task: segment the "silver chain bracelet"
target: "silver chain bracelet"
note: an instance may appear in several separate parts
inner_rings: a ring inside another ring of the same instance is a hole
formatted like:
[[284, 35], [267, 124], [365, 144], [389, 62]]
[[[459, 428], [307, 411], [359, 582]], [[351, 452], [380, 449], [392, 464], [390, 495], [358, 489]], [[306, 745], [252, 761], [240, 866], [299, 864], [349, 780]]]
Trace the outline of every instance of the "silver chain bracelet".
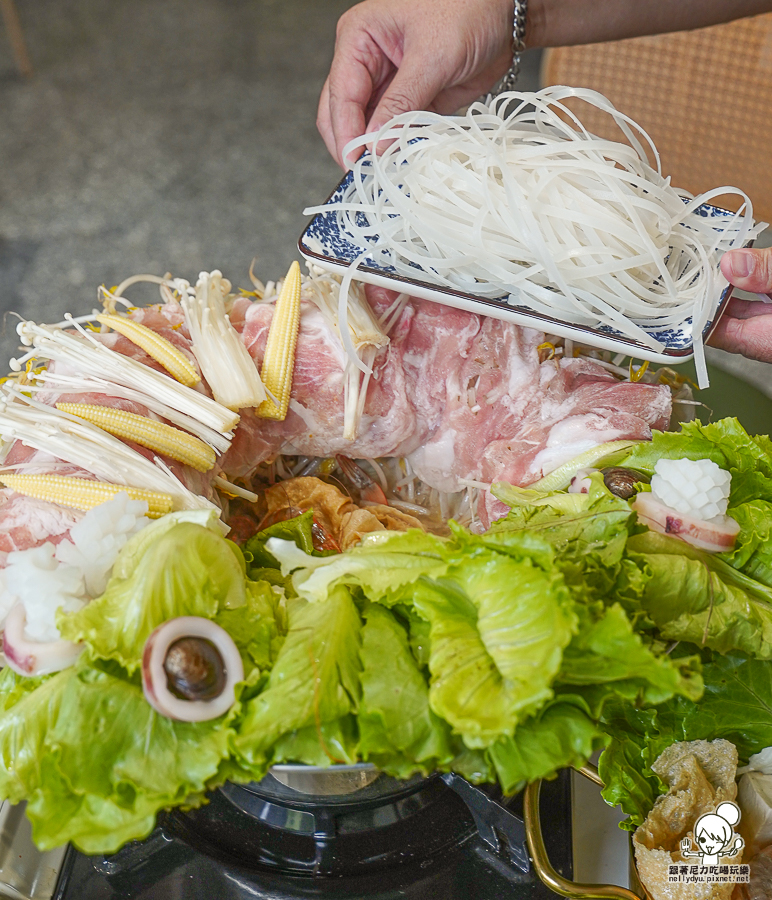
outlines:
[[521, 55], [526, 50], [525, 42], [527, 7], [528, 0], [514, 0], [513, 33], [513, 54], [511, 66], [492, 93], [494, 96], [506, 91], [513, 90], [519, 77], [521, 65]]

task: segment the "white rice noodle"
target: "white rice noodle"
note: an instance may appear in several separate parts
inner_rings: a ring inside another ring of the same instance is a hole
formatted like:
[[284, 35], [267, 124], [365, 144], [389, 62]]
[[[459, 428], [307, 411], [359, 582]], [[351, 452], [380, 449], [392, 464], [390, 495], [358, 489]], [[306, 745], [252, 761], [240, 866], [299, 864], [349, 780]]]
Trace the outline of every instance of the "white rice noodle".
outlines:
[[461, 478], [457, 478], [458, 482], [468, 488], [475, 488], [484, 491], [490, 491], [492, 484], [471, 479]]
[[391, 498], [389, 501], [389, 505], [399, 508], [409, 513], [417, 515], [430, 515], [430, 510], [423, 506], [409, 502]]
[[[367, 148], [354, 165], [351, 187], [336, 205], [305, 209], [306, 214], [335, 211], [339, 230], [356, 246], [365, 248], [350, 267], [341, 287], [341, 309], [345, 308], [349, 282], [364, 259], [393, 268], [398, 274], [528, 308], [568, 323], [613, 329], [655, 351], [663, 345], [649, 334], [691, 319], [696, 362], [701, 386], [707, 382], [701, 331], [714, 314], [721, 289], [727, 285], [717, 265], [723, 251], [741, 246], [765, 226], [753, 224], [751, 201], [740, 189], [720, 187], [696, 198], [672, 187], [662, 175], [657, 150], [646, 132], [595, 91], [556, 86], [535, 93], [509, 92], [471, 106], [464, 116], [448, 117], [426, 112], [410, 112], [397, 116], [379, 130], [351, 141], [344, 152]], [[607, 113], [621, 130], [628, 144], [592, 136], [562, 101], [576, 97]], [[695, 209], [719, 195], [738, 195], [742, 203], [737, 215], [706, 218]]]

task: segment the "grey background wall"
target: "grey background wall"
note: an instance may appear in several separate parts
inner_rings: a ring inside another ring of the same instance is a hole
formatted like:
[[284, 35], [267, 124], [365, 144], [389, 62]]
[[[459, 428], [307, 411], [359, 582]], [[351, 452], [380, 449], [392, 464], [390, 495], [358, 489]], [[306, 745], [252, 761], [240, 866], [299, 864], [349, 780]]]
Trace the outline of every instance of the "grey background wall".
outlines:
[[[94, 306], [98, 284], [115, 284], [134, 272], [171, 273], [193, 280], [201, 270], [219, 268], [238, 285], [247, 285], [249, 263], [257, 256], [257, 270], [265, 279], [281, 276], [296, 255], [295, 243], [306, 221], [302, 209], [325, 198], [341, 175], [314, 128], [317, 98], [331, 61], [336, 22], [351, 0], [16, 0], [36, 76], [24, 81], [16, 70], [7, 36], [0, 21], [0, 369], [18, 345], [11, 311], [39, 321], [58, 321], [66, 311], [82, 314]], [[712, 358], [750, 378], [772, 394], [768, 369], [714, 352]], [[539, 52], [530, 51], [525, 57], [521, 85], [526, 91], [538, 88]], [[141, 285], [130, 296], [148, 303], [158, 295]]]

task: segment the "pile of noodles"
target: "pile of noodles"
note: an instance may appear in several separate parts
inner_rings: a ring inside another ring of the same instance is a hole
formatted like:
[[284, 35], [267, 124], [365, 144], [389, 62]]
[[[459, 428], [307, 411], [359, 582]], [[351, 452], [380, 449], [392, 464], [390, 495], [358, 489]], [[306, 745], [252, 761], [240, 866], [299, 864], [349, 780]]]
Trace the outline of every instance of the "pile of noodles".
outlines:
[[[663, 346], [651, 333], [685, 325], [691, 329], [700, 382], [707, 382], [702, 343], [703, 330], [713, 316], [725, 282], [717, 265], [723, 252], [742, 245], [765, 226], [753, 224], [751, 200], [740, 190], [722, 186], [696, 197], [676, 188], [662, 175], [658, 151], [644, 130], [595, 91], [552, 86], [537, 93], [508, 92], [485, 103], [475, 102], [463, 116], [448, 117], [422, 111], [398, 115], [378, 131], [352, 141], [345, 150], [367, 149], [354, 165], [351, 184], [338, 202], [306, 210], [307, 214], [334, 211], [340, 232], [363, 251], [350, 267], [341, 292], [343, 296], [358, 266], [366, 260], [392, 268], [397, 274], [529, 309], [568, 323], [612, 330], [655, 351]], [[618, 126], [628, 143], [600, 138], [589, 133], [562, 101], [576, 97], [606, 112]], [[719, 195], [739, 194], [741, 208], [735, 215], [705, 217], [697, 209]]]

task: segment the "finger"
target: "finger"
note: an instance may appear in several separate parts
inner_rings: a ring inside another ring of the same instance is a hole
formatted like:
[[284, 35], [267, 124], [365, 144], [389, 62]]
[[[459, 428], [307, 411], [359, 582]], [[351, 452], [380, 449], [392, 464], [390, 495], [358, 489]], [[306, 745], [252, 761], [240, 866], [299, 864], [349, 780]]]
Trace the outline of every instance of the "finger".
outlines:
[[[365, 133], [366, 111], [372, 100], [373, 94], [391, 77], [394, 67], [377, 42], [360, 27], [340, 29], [334, 57], [329, 76], [330, 120], [336, 149], [334, 155], [345, 169], [350, 161], [342, 159], [344, 148], [352, 140]], [[361, 149], [352, 151], [349, 155], [351, 162], [361, 154]]]
[[758, 316], [745, 319], [739, 319], [727, 316], [722, 316], [708, 342], [713, 346], [734, 353], [739, 353], [749, 358], [772, 363], [772, 316]]
[[397, 70], [394, 68], [384, 80], [381, 84], [375, 87], [371, 95], [365, 114], [366, 123], [370, 121], [372, 116], [386, 91], [387, 91]]
[[739, 319], [746, 319], [758, 316], [772, 314], [772, 302], [766, 303], [760, 300], [748, 300], [737, 297], [732, 297], [727, 305], [725, 314], [731, 317]]
[[[365, 111], [373, 88], [373, 80], [366, 66], [354, 59], [349, 59], [343, 67], [333, 67], [330, 74], [330, 117], [335, 149], [333, 154], [345, 170], [349, 168], [348, 161], [343, 158], [344, 147], [351, 141], [365, 132]], [[354, 158], [360, 155], [355, 153]]]
[[367, 131], [377, 131], [393, 117], [405, 112], [429, 108], [442, 87], [445, 77], [438, 66], [428, 66], [406, 55], [367, 124]]
[[720, 263], [722, 272], [729, 282], [743, 290], [765, 294], [772, 293], [772, 248], [767, 249], [741, 249], [729, 251], [723, 255]]
[[320, 96], [317, 112], [317, 118], [316, 122], [317, 128], [328, 150], [333, 157], [337, 159], [335, 140], [331, 122], [330, 111], [329, 78], [324, 83]]

